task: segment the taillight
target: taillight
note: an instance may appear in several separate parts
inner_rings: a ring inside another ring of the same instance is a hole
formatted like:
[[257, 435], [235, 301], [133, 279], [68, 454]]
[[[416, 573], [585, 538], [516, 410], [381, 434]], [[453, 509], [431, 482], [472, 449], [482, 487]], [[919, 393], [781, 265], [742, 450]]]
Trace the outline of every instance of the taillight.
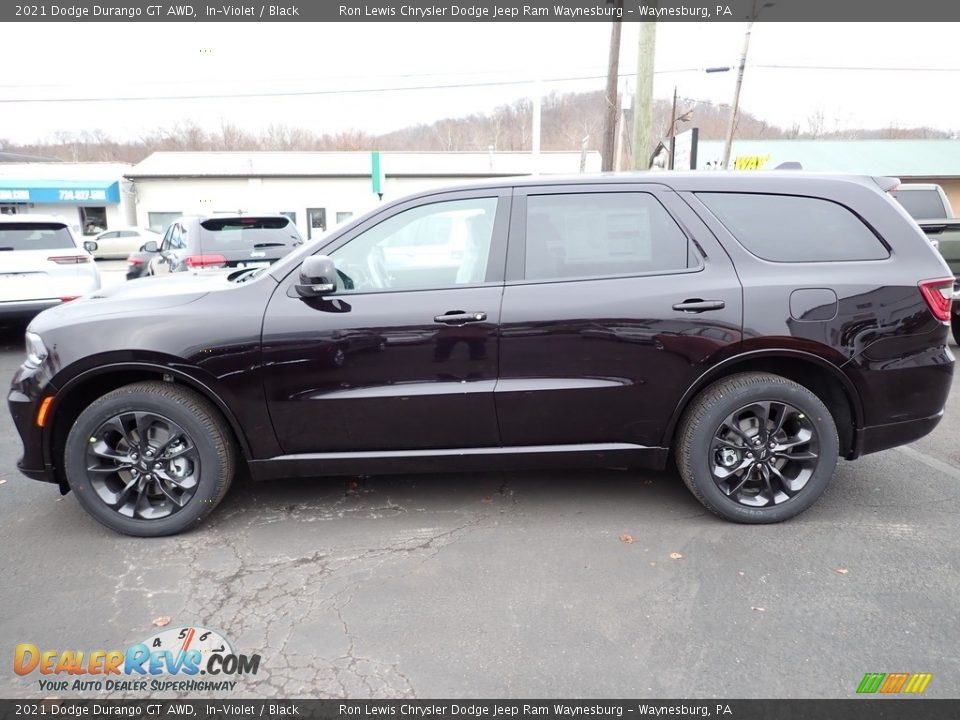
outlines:
[[90, 256], [86, 255], [66, 255], [64, 256], [51, 256], [46, 259], [58, 264], [63, 264], [67, 265], [72, 264], [79, 264], [91, 262]]
[[216, 266], [221, 265], [225, 265], [227, 261], [224, 256], [216, 254], [208, 254], [204, 255], [196, 255], [186, 257], [185, 261], [188, 267], [194, 268]]
[[77, 299], [81, 296], [64, 296], [60, 298], [61, 302], [69, 302]]
[[129, 257], [127, 260], [128, 265], [135, 266], [141, 264], [145, 262], [142, 258], [133, 257]]
[[954, 284], [955, 279], [951, 277], [922, 281], [918, 283], [921, 293], [935, 317], [942, 322], [949, 322], [950, 318]]

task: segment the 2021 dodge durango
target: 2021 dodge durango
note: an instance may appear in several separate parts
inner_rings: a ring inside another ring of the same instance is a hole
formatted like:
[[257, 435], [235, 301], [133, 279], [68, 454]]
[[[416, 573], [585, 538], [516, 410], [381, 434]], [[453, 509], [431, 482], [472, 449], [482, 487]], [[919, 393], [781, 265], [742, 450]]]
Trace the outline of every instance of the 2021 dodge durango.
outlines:
[[[353, 474], [593, 466], [665, 468], [672, 453], [683, 480], [702, 504], [724, 519], [747, 523], [774, 523], [802, 513], [821, 496], [839, 461], [915, 441], [938, 425], [951, 384], [954, 357], [946, 342], [954, 276], [888, 191], [898, 184], [890, 178], [716, 172], [534, 178], [428, 192], [390, 203], [297, 250], [270, 267], [205, 277], [186, 275], [122, 285], [40, 314], [27, 329], [27, 358], [14, 377], [8, 403], [24, 445], [21, 472], [72, 491], [91, 516], [116, 531], [144, 537], [177, 533], [198, 524], [223, 497], [241, 463], [255, 479]], [[410, 247], [431, 247], [430, 253], [402, 255]]]

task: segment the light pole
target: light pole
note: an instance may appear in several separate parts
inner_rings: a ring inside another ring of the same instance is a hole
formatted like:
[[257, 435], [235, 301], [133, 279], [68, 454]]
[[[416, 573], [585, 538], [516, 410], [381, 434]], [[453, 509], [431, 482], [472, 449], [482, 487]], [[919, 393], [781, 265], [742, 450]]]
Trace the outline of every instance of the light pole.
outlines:
[[758, 11], [755, 1], [745, 33], [743, 48], [739, 64], [732, 107], [725, 140], [722, 164], [724, 170], [728, 169], [733, 140], [738, 116], [739, 102], [745, 67], [748, 52], [751, 33], [754, 22], [762, 9], [771, 7], [775, 4], [771, 2], [764, 3]]

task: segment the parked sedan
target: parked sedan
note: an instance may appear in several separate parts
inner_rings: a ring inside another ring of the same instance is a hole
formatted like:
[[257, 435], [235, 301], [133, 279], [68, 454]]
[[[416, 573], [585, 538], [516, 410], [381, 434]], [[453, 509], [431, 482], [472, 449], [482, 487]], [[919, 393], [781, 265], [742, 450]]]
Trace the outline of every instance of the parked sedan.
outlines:
[[97, 243], [97, 249], [93, 254], [96, 259], [120, 259], [127, 258], [131, 253], [135, 252], [150, 240], [159, 242], [161, 235], [152, 229], [143, 229], [135, 227], [126, 227], [124, 228], [107, 230], [98, 234], [93, 240]]
[[[0, 215], [0, 318], [28, 318], [44, 310], [100, 289], [100, 276], [91, 256], [62, 219], [52, 217], [13, 215]], [[95, 249], [95, 243], [89, 243], [90, 249]]]

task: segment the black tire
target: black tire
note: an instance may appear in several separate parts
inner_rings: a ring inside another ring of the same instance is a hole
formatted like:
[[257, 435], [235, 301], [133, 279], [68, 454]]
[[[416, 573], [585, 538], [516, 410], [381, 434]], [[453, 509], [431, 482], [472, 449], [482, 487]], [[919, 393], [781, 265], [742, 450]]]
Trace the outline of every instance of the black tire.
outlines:
[[[772, 374], [755, 372], [737, 374], [718, 381], [703, 390], [689, 406], [679, 424], [675, 453], [678, 469], [684, 482], [697, 499], [713, 513], [730, 521], [755, 524], [779, 522], [796, 516], [811, 506], [822, 495], [834, 472], [839, 457], [839, 443], [835, 422], [829, 410], [814, 393], [794, 381]], [[738, 475], [734, 472], [747, 463], [751, 464]], [[789, 442], [810, 437], [810, 442]]]
[[951, 325], [952, 335], [955, 343], [960, 344], [960, 317], [956, 314], [951, 313]]
[[[220, 503], [230, 486], [236, 468], [236, 451], [230, 430], [221, 415], [211, 403], [192, 390], [172, 383], [149, 381], [128, 385], [102, 396], [82, 411], [69, 432], [64, 451], [64, 464], [67, 481], [81, 504], [98, 522], [119, 533], [143, 537], [172, 535], [196, 526]], [[138, 452], [132, 445], [138, 444], [141, 463], [132, 469], [128, 454], [124, 460], [117, 459], [121, 454]], [[142, 476], [143, 490], [138, 492], [138, 485], [128, 492], [125, 483], [132, 482], [132, 472]], [[127, 442], [117, 428], [130, 427], [129, 437], [142, 439], [139, 443]], [[109, 506], [105, 497], [126, 498], [120, 509]], [[172, 478], [193, 483], [187, 491]], [[88, 472], [97, 462], [104, 465], [100, 472]], [[191, 472], [187, 478], [174, 473], [179, 470]], [[147, 438], [143, 438], [139, 417], [143, 421]], [[153, 512], [156, 517], [146, 518], [137, 515]], [[164, 442], [173, 449], [159, 452]], [[122, 470], [113, 473], [110, 463]], [[150, 509], [150, 502], [155, 502], [158, 509]], [[175, 468], [171, 463], [180, 463], [182, 468]], [[167, 481], [160, 483], [161, 472]], [[171, 494], [184, 504], [178, 505]], [[129, 506], [136, 495], [134, 507]], [[165, 507], [168, 514], [160, 516]]]

